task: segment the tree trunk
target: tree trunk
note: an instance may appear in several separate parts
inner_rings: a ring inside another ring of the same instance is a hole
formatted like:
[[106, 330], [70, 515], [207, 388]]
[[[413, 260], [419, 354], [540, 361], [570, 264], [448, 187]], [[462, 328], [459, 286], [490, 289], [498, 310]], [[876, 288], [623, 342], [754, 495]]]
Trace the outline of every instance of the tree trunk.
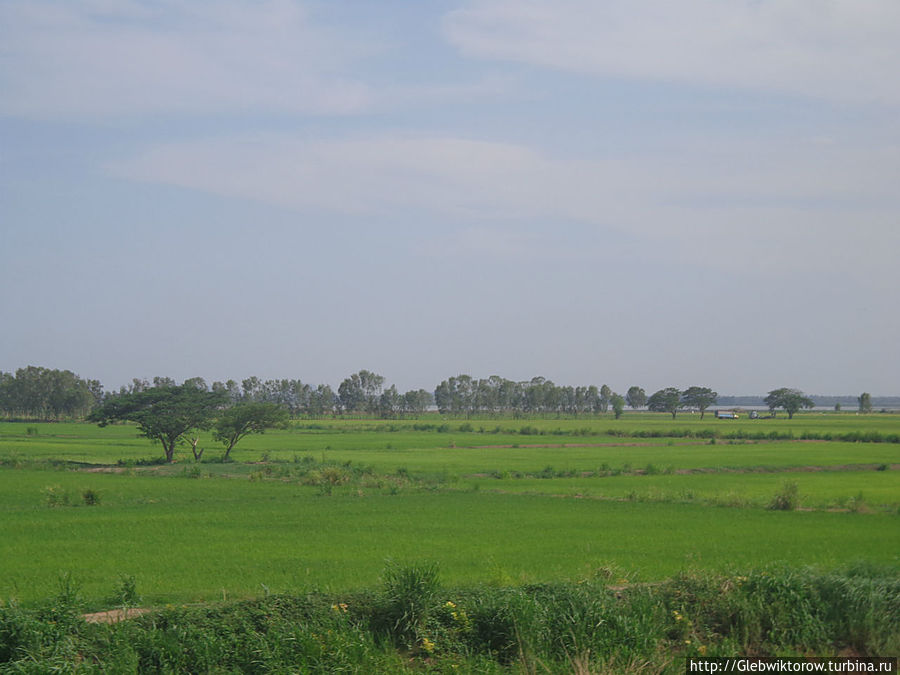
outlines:
[[227, 461], [229, 458], [230, 452], [239, 439], [232, 439], [227, 447], [223, 456], [223, 461]]
[[197, 448], [199, 437], [195, 437], [190, 439], [191, 448], [195, 461], [200, 461], [204, 450], [201, 447], [198, 452]]

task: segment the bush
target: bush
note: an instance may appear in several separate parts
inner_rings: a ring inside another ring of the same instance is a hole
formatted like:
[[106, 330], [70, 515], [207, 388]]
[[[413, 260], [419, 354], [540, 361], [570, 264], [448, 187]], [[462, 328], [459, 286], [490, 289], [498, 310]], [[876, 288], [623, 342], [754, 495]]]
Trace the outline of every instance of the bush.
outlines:
[[69, 493], [59, 486], [48, 486], [43, 490], [44, 500], [46, 505], [53, 508], [54, 507], [67, 506], [71, 505], [71, 499]]
[[795, 481], [784, 482], [781, 489], [775, 495], [767, 508], [771, 510], [792, 511], [799, 507], [799, 486]]
[[95, 506], [100, 504], [101, 500], [100, 493], [92, 489], [87, 489], [82, 492], [82, 500], [85, 506]]

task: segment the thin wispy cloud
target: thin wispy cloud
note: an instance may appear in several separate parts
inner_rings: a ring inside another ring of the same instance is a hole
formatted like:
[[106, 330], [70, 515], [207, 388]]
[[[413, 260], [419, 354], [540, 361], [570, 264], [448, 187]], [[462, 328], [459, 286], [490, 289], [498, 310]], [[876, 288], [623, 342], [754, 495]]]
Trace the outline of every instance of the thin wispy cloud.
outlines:
[[322, 115], [359, 112], [371, 103], [370, 87], [347, 72], [347, 62], [363, 54], [361, 45], [319, 25], [301, 3], [279, 0], [245, 3], [238, 0], [146, 3], [136, 2], [27, 2], [13, 0], [0, 4], [0, 35], [4, 63], [0, 71], [0, 114], [42, 118], [108, 118], [161, 115], [223, 115], [239, 113], [290, 112]]
[[745, 88], [833, 100], [900, 104], [900, 89], [893, 74], [900, 52], [900, 4], [892, 0], [780, 0], [776, 1], [663, 0], [471, 0], [445, 17], [445, 34], [466, 56], [505, 60], [616, 78], [638, 78], [741, 89]]
[[[517, 222], [577, 222], [630, 233], [647, 240], [672, 240], [666, 250], [705, 265], [759, 269], [759, 256], [769, 260], [768, 270], [789, 262], [787, 269], [841, 265], [841, 261], [800, 252], [826, 251], [839, 240], [841, 255], [854, 260], [865, 254], [871, 268], [880, 269], [892, 258], [887, 247], [870, 250], [871, 238], [900, 243], [891, 215], [898, 206], [892, 178], [900, 173], [900, 159], [890, 153], [835, 154], [832, 147], [807, 142], [764, 148], [734, 142], [729, 147], [693, 148], [687, 140], [679, 152], [649, 157], [606, 157], [589, 161], [551, 157], [528, 146], [448, 137], [381, 137], [351, 140], [303, 139], [293, 135], [261, 134], [243, 137], [164, 144], [109, 165], [108, 171], [123, 178], [196, 189], [232, 198], [249, 199], [299, 210], [318, 209], [351, 215], [384, 217], [399, 213], [425, 221], [494, 220], [507, 230]], [[465, 238], [448, 250], [466, 250]], [[774, 249], [770, 243], [776, 237], [782, 242]], [[847, 212], [854, 213], [850, 230]], [[860, 213], [860, 202], [870, 205]]]

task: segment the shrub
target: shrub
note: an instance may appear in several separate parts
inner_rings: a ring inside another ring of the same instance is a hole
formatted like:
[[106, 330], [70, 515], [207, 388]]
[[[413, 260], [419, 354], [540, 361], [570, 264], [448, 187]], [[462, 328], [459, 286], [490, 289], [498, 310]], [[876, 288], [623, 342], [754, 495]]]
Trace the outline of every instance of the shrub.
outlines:
[[57, 485], [58, 486], [48, 486], [43, 490], [44, 500], [47, 506], [52, 507], [69, 506], [71, 503], [71, 498], [67, 491]]
[[784, 483], [779, 491], [775, 495], [769, 504], [767, 509], [787, 511], [794, 510], [799, 506], [799, 487], [797, 483], [793, 481], [789, 481]]
[[85, 506], [95, 506], [100, 504], [101, 500], [100, 493], [92, 489], [85, 489], [82, 493], [82, 499]]
[[867, 513], [870, 511], [868, 506], [866, 503], [863, 493], [860, 491], [858, 494], [848, 500], [848, 509], [854, 513]]

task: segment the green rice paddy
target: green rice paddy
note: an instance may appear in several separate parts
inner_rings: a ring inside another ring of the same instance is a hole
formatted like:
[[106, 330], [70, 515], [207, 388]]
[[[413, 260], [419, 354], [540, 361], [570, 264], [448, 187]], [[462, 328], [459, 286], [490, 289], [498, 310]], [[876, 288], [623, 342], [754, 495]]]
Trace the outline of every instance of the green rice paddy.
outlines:
[[[296, 422], [291, 429], [243, 439], [234, 452], [234, 462], [194, 462], [183, 452], [174, 465], [146, 465], [162, 453], [130, 426], [0, 423], [0, 600], [30, 603], [54, 594], [61, 574], [72, 574], [93, 606], [107, 606], [121, 576], [134, 576], [146, 604], [201, 602], [317, 588], [336, 592], [375, 585], [387, 559], [437, 561], [447, 583], [521, 583], [588, 578], [596, 568], [613, 565], [644, 581], [660, 580], [685, 569], [738, 570], [770, 564], [837, 566], [862, 560], [900, 568], [900, 443], [802, 439], [876, 431], [880, 441], [900, 432], [900, 415], [798, 415], [794, 419], [717, 421], [708, 417], [635, 414], [623, 418], [519, 420], [333, 420]], [[766, 508], [787, 482], [797, 484], [798, 509], [780, 512]], [[207, 436], [205, 459], [214, 460], [222, 452]]]

